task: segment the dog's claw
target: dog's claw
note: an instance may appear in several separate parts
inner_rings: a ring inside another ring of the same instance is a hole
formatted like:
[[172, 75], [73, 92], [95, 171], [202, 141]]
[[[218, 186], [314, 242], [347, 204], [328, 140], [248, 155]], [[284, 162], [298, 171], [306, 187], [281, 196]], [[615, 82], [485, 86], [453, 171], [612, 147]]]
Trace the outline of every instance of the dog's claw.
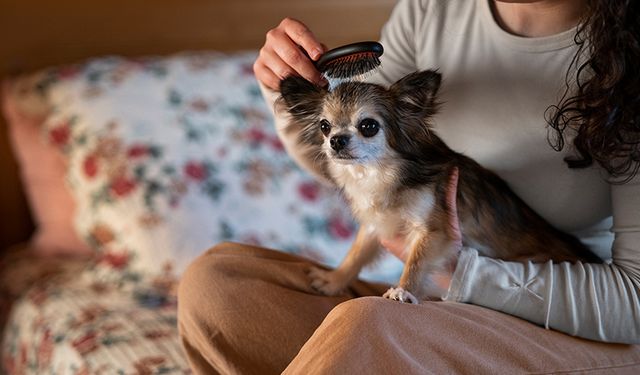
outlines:
[[399, 287], [394, 288], [389, 288], [383, 295], [384, 298], [390, 299], [396, 301], [403, 302], [401, 303], [419, 304], [418, 299], [409, 292]]

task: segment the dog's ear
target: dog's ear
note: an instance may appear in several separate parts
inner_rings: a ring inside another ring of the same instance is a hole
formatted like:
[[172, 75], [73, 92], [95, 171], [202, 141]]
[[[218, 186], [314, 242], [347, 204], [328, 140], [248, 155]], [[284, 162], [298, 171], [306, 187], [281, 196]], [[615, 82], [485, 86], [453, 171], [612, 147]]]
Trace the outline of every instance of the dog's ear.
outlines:
[[437, 107], [436, 96], [441, 83], [441, 74], [432, 70], [418, 71], [406, 76], [394, 83], [389, 89], [396, 101], [397, 108], [401, 117], [409, 116], [412, 117], [418, 116], [421, 120], [427, 118], [435, 114]]
[[321, 110], [321, 105], [327, 90], [310, 82], [303, 78], [298, 76], [289, 76], [280, 82], [281, 101], [284, 105], [285, 109], [297, 120], [308, 120], [318, 116]]
[[394, 109], [398, 128], [396, 132], [391, 132], [395, 136], [390, 139], [390, 145], [399, 152], [414, 155], [421, 155], [425, 144], [431, 144], [434, 139], [429, 131], [430, 125], [430, 119], [436, 112], [438, 105], [436, 97], [441, 81], [441, 75], [433, 70], [413, 72], [399, 80], [388, 88], [394, 102]]

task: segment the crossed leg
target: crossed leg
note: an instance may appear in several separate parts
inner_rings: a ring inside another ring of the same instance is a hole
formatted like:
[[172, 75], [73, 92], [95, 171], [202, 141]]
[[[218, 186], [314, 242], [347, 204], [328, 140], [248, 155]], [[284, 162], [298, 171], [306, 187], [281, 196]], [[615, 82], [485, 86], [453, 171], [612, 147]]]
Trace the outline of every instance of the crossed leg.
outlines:
[[477, 306], [456, 303], [424, 302], [418, 305], [404, 304], [378, 297], [355, 298], [365, 296], [380, 296], [389, 286], [355, 281], [343, 296], [331, 297], [317, 294], [310, 286], [307, 271], [312, 264], [309, 260], [283, 253], [225, 242], [196, 259], [186, 272], [180, 285], [178, 323], [185, 350], [196, 374], [278, 374], [336, 374], [364, 373], [377, 374], [400, 373], [406, 374], [448, 373], [497, 374], [578, 372], [603, 373], [640, 373], [640, 346], [606, 344], [576, 338], [542, 328], [517, 318]]

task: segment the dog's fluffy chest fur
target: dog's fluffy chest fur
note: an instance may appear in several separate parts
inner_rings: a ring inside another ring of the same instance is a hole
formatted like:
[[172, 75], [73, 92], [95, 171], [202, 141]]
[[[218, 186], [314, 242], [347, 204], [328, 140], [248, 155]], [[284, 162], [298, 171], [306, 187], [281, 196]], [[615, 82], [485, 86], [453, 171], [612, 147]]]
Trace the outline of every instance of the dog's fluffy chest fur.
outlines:
[[426, 227], [426, 222], [434, 206], [434, 195], [432, 189], [426, 186], [420, 189], [404, 189], [399, 186], [397, 168], [381, 165], [353, 165], [333, 164], [330, 169], [335, 180], [343, 189], [351, 205], [352, 210], [360, 223], [369, 229], [375, 231], [379, 237], [390, 238], [397, 234], [409, 235], [415, 231], [423, 231]]

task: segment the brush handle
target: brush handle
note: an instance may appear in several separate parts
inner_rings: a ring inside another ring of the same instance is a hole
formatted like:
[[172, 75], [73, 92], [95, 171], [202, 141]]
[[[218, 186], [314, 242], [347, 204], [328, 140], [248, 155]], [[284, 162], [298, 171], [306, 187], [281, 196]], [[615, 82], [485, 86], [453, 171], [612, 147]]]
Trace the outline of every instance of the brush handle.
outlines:
[[318, 59], [315, 63], [316, 68], [321, 72], [323, 72], [326, 65], [336, 59], [355, 54], [364, 53], [375, 53], [379, 58], [383, 53], [383, 47], [380, 43], [372, 41], [367, 41], [365, 42], [359, 42], [346, 45], [329, 50]]

